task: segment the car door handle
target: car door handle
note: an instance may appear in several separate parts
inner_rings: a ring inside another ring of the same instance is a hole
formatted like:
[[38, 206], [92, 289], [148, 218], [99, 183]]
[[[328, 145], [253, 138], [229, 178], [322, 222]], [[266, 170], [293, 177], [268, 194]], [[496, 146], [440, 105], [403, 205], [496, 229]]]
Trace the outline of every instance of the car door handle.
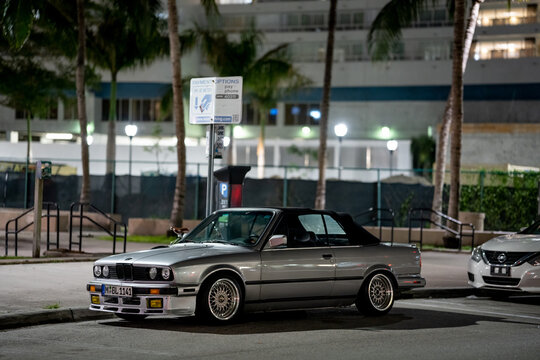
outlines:
[[323, 253], [322, 258], [327, 260], [332, 258], [333, 257], [332, 254], [324, 254]]

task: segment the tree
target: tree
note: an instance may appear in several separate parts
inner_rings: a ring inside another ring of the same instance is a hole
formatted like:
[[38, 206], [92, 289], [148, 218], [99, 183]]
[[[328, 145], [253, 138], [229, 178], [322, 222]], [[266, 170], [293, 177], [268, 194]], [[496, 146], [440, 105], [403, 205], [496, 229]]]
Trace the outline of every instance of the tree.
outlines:
[[287, 55], [288, 44], [280, 44], [259, 56], [259, 50], [262, 45], [262, 33], [252, 26], [241, 32], [239, 40], [231, 40], [226, 32], [210, 28], [206, 29], [196, 25], [194, 30], [187, 31], [184, 37], [191, 40], [190, 48], [199, 42], [209, 64], [218, 76], [243, 76], [244, 92], [252, 99], [252, 103], [255, 110], [255, 116], [259, 121], [260, 127], [257, 150], [258, 177], [264, 177], [265, 156], [264, 145], [266, 121], [270, 109], [274, 107], [283, 91], [293, 91], [310, 83], [309, 79], [303, 76], [293, 65]]
[[95, 3], [89, 23], [87, 36], [88, 40], [88, 57], [90, 62], [102, 69], [109, 71], [111, 77], [106, 156], [107, 163], [106, 168], [106, 174], [114, 174], [116, 139], [116, 118], [117, 76], [121, 70], [149, 63], [157, 57], [164, 54], [166, 47], [166, 40], [161, 34], [165, 24], [159, 15], [161, 4], [159, 0], [111, 0], [111, 1]]
[[77, 105], [79, 122], [80, 126], [81, 144], [82, 174], [83, 172], [80, 200], [81, 203], [86, 203], [90, 201], [90, 185], [89, 162], [89, 148], [87, 140], [87, 122], [85, 94], [85, 68], [86, 46], [86, 32], [85, 21], [84, 0], [77, 0], [77, 24], [78, 40], [76, 78]]
[[[379, 13], [373, 23], [368, 36], [368, 40], [369, 48], [374, 60], [381, 60], [388, 59], [392, 49], [401, 37], [401, 29], [411, 24], [414, 20], [418, 19], [421, 11], [427, 9], [430, 4], [433, 6], [438, 2], [425, 0], [392, 0]], [[452, 113], [454, 90], [451, 88], [445, 107], [442, 124], [438, 136], [436, 155], [436, 166], [434, 182], [435, 186], [432, 207], [435, 211], [442, 211], [442, 194], [444, 183], [444, 177], [446, 165], [446, 157], [450, 133], [450, 128], [452, 121]], [[474, 0], [472, 4], [467, 24], [463, 49], [462, 73], [465, 72], [468, 56], [474, 35], [480, 5], [485, 0]], [[434, 217], [433, 221], [438, 222], [438, 217]]]
[[[62, 63], [57, 48], [52, 40], [56, 37], [64, 40], [64, 23], [59, 21], [58, 27], [50, 26], [48, 15], [58, 20], [58, 11], [52, 3], [39, 1], [22, 1], [6, 0], [1, 3], [0, 8], [1, 25], [0, 50], [0, 92], [3, 96], [0, 103], [17, 110], [23, 110], [26, 118], [27, 126], [27, 151], [25, 173], [25, 191], [24, 206], [27, 207], [28, 171], [30, 158], [32, 134], [30, 121], [33, 116], [46, 116], [51, 108], [55, 108], [59, 98], [65, 97], [64, 90], [72, 88], [70, 77], [72, 69]], [[64, 47], [69, 52], [69, 40]], [[43, 63], [47, 63], [50, 67], [45, 67]]]
[[316, 192], [315, 205], [315, 209], [324, 209], [326, 204], [326, 166], [327, 144], [328, 120], [332, 72], [336, 16], [337, 0], [331, 0], [330, 4], [329, 17], [328, 33], [326, 51], [323, 90], [321, 105], [321, 116], [319, 125], [320, 137], [318, 164], [319, 174]]

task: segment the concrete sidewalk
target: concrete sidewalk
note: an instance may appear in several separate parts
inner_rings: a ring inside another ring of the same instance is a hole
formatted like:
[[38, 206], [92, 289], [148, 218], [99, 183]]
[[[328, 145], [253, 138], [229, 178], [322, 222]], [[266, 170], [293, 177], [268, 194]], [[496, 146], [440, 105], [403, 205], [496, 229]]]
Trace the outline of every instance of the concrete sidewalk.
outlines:
[[[89, 298], [85, 285], [92, 277], [92, 264], [95, 259], [112, 253], [112, 241], [100, 240], [95, 236], [83, 238], [83, 253], [49, 252], [49, 255], [64, 255], [52, 258], [0, 260], [0, 277], [1, 281], [0, 302], [0, 329], [12, 328], [54, 322], [77, 321], [111, 317], [114, 315], [88, 310]], [[408, 297], [451, 297], [466, 296], [473, 293], [473, 289], [468, 286], [466, 272], [469, 253], [427, 251], [422, 253], [422, 274], [427, 280], [426, 288], [413, 290]], [[19, 256], [31, 254], [31, 236], [24, 235], [19, 240]], [[152, 248], [157, 244], [141, 243], [128, 243], [127, 252]], [[66, 234], [62, 235], [60, 247], [67, 246]], [[118, 242], [117, 251], [122, 249]]]

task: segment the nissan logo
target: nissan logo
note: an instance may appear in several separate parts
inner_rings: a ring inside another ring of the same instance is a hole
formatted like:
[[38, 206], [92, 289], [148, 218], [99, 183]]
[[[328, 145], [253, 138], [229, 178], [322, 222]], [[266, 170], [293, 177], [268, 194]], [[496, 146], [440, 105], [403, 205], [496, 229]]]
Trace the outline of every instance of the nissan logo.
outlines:
[[507, 260], [507, 257], [505, 253], [500, 253], [497, 257], [498, 262], [502, 264], [503, 263]]

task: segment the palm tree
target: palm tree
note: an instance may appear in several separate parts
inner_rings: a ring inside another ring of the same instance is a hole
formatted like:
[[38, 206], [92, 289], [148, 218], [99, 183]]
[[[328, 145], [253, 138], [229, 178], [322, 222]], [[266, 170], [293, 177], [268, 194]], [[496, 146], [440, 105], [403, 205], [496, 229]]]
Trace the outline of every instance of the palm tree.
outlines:
[[251, 97], [255, 112], [255, 116], [259, 119], [260, 129], [258, 139], [257, 152], [258, 178], [264, 177], [265, 154], [264, 149], [265, 129], [268, 112], [274, 107], [283, 91], [292, 91], [309, 84], [309, 80], [305, 77], [293, 66], [286, 53], [289, 44], [281, 44], [259, 56], [258, 50], [262, 44], [262, 33], [251, 27], [241, 32], [239, 41], [229, 39], [227, 33], [221, 30], [206, 29], [196, 26], [194, 30], [186, 31], [185, 38], [191, 39], [191, 47], [199, 42], [211, 68], [220, 76], [243, 76], [244, 91]]
[[[368, 37], [369, 48], [374, 60], [379, 60], [388, 59], [390, 53], [393, 46], [398, 42], [401, 37], [401, 29], [411, 24], [414, 20], [418, 18], [421, 11], [427, 8], [430, 4], [435, 5], [437, 1], [421, 0], [392, 0], [382, 9], [374, 21], [370, 30]], [[452, 116], [454, 90], [451, 88], [445, 107], [442, 124], [438, 137], [436, 155], [435, 185], [432, 208], [440, 212], [442, 209], [442, 194], [444, 183], [444, 178], [446, 163], [446, 159]], [[467, 24], [462, 55], [462, 73], [465, 72], [468, 56], [474, 35], [479, 11], [480, 4], [485, 0], [474, 0], [472, 4]], [[438, 222], [438, 217], [434, 217], [433, 221]]]
[[89, 149], [87, 139], [87, 120], [85, 94], [85, 68], [86, 46], [86, 39], [85, 34], [86, 32], [85, 21], [84, 0], [77, 0], [77, 14], [78, 44], [77, 57], [76, 80], [77, 104], [81, 138], [81, 148], [82, 170], [83, 175], [82, 180], [82, 184], [80, 198], [80, 203], [86, 203], [90, 201], [90, 185], [89, 162]]
[[319, 127], [320, 135], [320, 139], [318, 161], [319, 174], [316, 192], [315, 204], [315, 208], [320, 209], [324, 209], [326, 200], [326, 180], [325, 176], [326, 166], [327, 142], [329, 104], [331, 85], [333, 58], [334, 40], [335, 34], [336, 16], [337, 0], [331, 0], [330, 4], [329, 17], [328, 33], [326, 51], [323, 92], [321, 104], [321, 115]]
[[102, 69], [109, 71], [111, 78], [106, 157], [107, 163], [106, 174], [114, 174], [116, 138], [116, 110], [117, 88], [117, 76], [120, 71], [134, 66], [147, 64], [164, 53], [167, 44], [159, 31], [165, 26], [159, 15], [161, 4], [159, 0], [111, 0], [113, 1], [95, 3], [92, 15], [88, 28], [88, 57], [90, 62]]

